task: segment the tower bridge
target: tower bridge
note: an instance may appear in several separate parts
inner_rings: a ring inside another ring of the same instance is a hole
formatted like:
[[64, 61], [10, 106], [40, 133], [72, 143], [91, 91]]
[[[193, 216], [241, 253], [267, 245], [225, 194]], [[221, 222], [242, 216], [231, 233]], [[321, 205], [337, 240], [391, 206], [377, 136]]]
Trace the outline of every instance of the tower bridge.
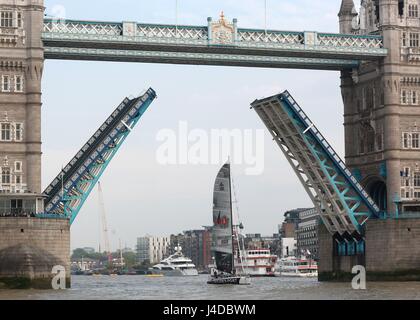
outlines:
[[320, 245], [320, 278], [326, 280], [350, 276], [352, 265], [365, 264], [370, 279], [419, 279], [420, 261], [420, 132], [417, 127], [420, 117], [420, 0], [362, 0], [358, 12], [352, 0], [342, 0], [339, 15], [339, 33], [297, 32], [240, 28], [237, 20], [228, 21], [223, 14], [217, 21], [209, 18], [205, 26], [185, 26], [136, 23], [45, 19], [43, 0], [0, 0], [0, 164], [1, 170], [0, 193], [0, 257], [11, 257], [0, 261], [0, 284], [48, 287], [51, 276], [50, 265], [60, 263], [68, 267], [70, 246], [70, 226], [91, 189], [113, 156], [156, 95], [152, 89], [142, 97], [124, 101], [42, 193], [41, 186], [41, 83], [44, 59], [137, 62], [329, 70], [341, 70], [341, 89], [344, 105], [345, 149], [345, 165], [288, 92], [255, 102], [253, 106], [288, 159], [321, 215], [324, 222], [319, 231]]

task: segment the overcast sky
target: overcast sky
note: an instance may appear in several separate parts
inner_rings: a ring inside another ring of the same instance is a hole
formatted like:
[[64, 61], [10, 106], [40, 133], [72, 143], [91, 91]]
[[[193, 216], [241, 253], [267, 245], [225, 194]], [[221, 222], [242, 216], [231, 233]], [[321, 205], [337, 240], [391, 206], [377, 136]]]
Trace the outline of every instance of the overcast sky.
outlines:
[[[283, 70], [228, 67], [183, 66], [152, 64], [64, 61], [46, 61], [43, 82], [43, 185], [47, 185], [121, 101], [125, 96], [138, 95], [144, 88], [153, 87], [159, 96], [138, 124], [108, 168], [101, 180], [104, 194], [112, 248], [117, 249], [119, 239], [125, 244], [134, 248], [136, 237], [146, 234], [164, 236], [212, 224], [212, 190], [215, 177], [222, 163], [215, 165], [181, 165], [163, 166], [156, 162], [156, 151], [161, 144], [156, 138], [159, 130], [166, 128], [178, 131], [179, 121], [187, 121], [189, 129], [254, 129], [265, 129], [264, 173], [257, 176], [245, 175], [244, 166], [233, 166], [239, 211], [247, 233], [271, 234], [277, 232], [277, 225], [282, 222], [284, 212], [292, 208], [312, 206], [309, 199], [279, 148], [274, 143], [259, 118], [248, 106], [254, 100], [288, 89], [339, 153], [343, 155], [343, 107], [339, 87], [339, 72], [330, 71]], [[175, 23], [175, 0], [88, 0], [45, 0], [47, 13], [54, 13], [64, 6], [67, 19], [80, 19], [114, 21], [132, 21], [169, 24]], [[338, 32], [339, 0], [268, 0], [268, 28], [282, 30]], [[223, 9], [227, 19], [237, 18], [239, 27], [264, 28], [264, 0], [179, 0], [179, 23], [189, 25], [206, 25], [209, 15], [216, 20]], [[95, 188], [72, 227], [72, 248], [84, 246], [98, 247], [100, 236], [98, 198]]]

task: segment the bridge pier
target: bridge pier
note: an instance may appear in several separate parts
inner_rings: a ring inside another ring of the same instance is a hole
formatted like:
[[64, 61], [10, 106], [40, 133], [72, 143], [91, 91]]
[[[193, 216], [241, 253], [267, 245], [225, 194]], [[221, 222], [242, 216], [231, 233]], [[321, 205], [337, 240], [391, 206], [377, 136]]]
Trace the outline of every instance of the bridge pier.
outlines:
[[420, 238], [420, 219], [412, 218], [405, 219], [369, 220], [366, 225], [365, 255], [340, 256], [335, 253], [333, 239], [323, 224], [319, 224], [320, 259], [319, 266], [319, 281], [350, 281], [354, 276], [351, 272], [352, 268], [357, 265], [362, 265], [366, 267], [367, 281], [420, 281], [420, 243], [418, 239]]
[[65, 268], [66, 272], [66, 288], [70, 287], [70, 228], [69, 221], [64, 219], [54, 219], [20, 218], [0, 218], [0, 288], [22, 289], [23, 288], [52, 289], [52, 278], [56, 275], [51, 273], [54, 266], [61, 266]]

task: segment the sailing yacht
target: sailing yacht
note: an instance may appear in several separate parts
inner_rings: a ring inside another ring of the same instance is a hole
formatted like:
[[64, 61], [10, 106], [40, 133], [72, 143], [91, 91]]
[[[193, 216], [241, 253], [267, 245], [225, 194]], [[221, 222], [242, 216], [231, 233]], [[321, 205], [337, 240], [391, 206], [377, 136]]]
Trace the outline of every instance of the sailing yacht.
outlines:
[[238, 268], [235, 268], [235, 248], [237, 248], [240, 258], [242, 250], [239, 239], [239, 226], [235, 226], [233, 222], [232, 193], [231, 172], [229, 160], [220, 170], [215, 180], [213, 200], [213, 221], [212, 244], [212, 250], [215, 260], [215, 268], [212, 268], [207, 284], [250, 284], [250, 276], [245, 274], [243, 268], [241, 273]]

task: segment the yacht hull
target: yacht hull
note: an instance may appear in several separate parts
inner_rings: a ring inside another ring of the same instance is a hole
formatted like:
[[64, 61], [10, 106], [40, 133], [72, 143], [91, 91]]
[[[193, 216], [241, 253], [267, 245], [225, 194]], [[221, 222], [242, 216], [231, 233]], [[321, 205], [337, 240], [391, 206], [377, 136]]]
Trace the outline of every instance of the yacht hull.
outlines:
[[197, 270], [196, 269], [186, 270], [180, 270], [174, 269], [176, 270], [153, 270], [152, 273], [155, 274], [160, 274], [164, 276], [173, 277], [193, 276], [197, 276], [199, 275]]
[[208, 280], [207, 284], [224, 285], [250, 285], [251, 283], [250, 277], [236, 276], [229, 276], [227, 277], [212, 277]]

